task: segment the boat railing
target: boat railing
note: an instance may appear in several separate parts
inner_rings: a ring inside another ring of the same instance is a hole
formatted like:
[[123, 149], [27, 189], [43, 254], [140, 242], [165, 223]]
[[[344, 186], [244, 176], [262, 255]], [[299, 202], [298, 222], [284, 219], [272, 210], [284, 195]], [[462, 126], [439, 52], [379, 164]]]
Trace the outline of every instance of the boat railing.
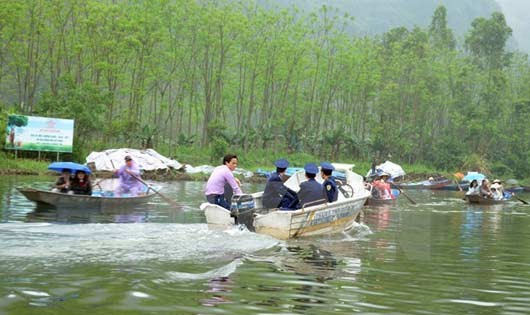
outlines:
[[302, 211], [300, 212], [305, 212], [305, 208], [308, 207], [316, 206], [317, 205], [324, 204], [328, 201], [326, 199], [322, 198], [323, 199], [318, 199], [313, 201], [304, 203], [301, 208]]

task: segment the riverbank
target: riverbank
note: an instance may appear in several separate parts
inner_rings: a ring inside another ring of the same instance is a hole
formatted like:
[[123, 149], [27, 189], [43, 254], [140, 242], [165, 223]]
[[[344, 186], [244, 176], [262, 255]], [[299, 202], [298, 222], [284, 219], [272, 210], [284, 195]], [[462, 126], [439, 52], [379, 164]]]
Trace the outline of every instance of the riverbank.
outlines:
[[[53, 176], [57, 173], [48, 170], [47, 167], [51, 161], [45, 160], [37, 160], [22, 158], [13, 158], [8, 156], [4, 153], [0, 153], [0, 175], [7, 175], [22, 176], [26, 175], [39, 176]], [[168, 169], [145, 172], [141, 175], [144, 179], [160, 181], [207, 181], [210, 174], [202, 173], [187, 173], [181, 170]], [[412, 182], [425, 180], [431, 176], [444, 176], [450, 179], [454, 179], [452, 173], [445, 171], [440, 171], [434, 170], [422, 165], [402, 165], [407, 172], [405, 179], [406, 182]], [[250, 177], [236, 176], [241, 180], [245, 182], [253, 182], [258, 183], [266, 181], [266, 178], [260, 175], [256, 175], [256, 170], [261, 169], [273, 170], [274, 166], [248, 165], [241, 163], [241, 167], [247, 170], [254, 172], [254, 176]], [[355, 163], [354, 171], [363, 176], [369, 168], [368, 163], [359, 162]], [[108, 171], [95, 171], [93, 177], [100, 178], [109, 178], [113, 176], [113, 173]], [[293, 165], [305, 165], [306, 155], [302, 160], [298, 161], [293, 157], [288, 157]], [[527, 184], [524, 179], [520, 184]], [[491, 176], [491, 178], [496, 178], [499, 176]]]

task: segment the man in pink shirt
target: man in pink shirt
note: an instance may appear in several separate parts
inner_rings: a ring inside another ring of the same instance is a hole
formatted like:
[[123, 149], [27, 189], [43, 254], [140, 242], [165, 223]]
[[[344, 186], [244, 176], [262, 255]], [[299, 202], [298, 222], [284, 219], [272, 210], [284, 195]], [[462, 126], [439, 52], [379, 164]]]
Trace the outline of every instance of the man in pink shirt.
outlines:
[[206, 198], [209, 203], [216, 204], [230, 210], [230, 198], [225, 198], [225, 185], [229, 186], [235, 195], [239, 195], [243, 194], [239, 182], [232, 173], [237, 168], [238, 159], [236, 155], [227, 154], [223, 159], [223, 165], [216, 167], [209, 178], [208, 182], [206, 184], [205, 192]]

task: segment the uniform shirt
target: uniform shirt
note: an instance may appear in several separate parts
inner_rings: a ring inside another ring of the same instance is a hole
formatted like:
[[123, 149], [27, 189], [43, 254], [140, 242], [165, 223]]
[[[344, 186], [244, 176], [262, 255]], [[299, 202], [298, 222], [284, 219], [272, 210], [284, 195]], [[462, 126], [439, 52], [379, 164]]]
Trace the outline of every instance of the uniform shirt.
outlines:
[[262, 201], [264, 208], [277, 208], [279, 205], [283, 195], [286, 193], [286, 188], [283, 183], [280, 173], [275, 172], [271, 175], [266, 184], [263, 195]]
[[333, 176], [329, 176], [323, 183], [324, 194], [326, 195], [327, 199], [328, 202], [332, 202], [337, 201], [338, 197], [338, 191], [337, 186], [335, 182], [335, 178]]
[[205, 195], [223, 195], [225, 191], [225, 184], [228, 183], [233, 190], [234, 194], [239, 195], [243, 194], [233, 175], [231, 170], [226, 165], [222, 165], [215, 168], [209, 178], [205, 188]]
[[318, 204], [322, 204], [326, 202], [325, 197], [323, 193], [323, 186], [314, 179], [310, 179], [300, 184], [300, 190], [298, 193], [298, 197], [300, 201], [298, 206], [301, 208], [306, 204], [314, 201], [321, 200], [321, 202], [317, 203], [312, 203], [308, 206], [313, 206]]

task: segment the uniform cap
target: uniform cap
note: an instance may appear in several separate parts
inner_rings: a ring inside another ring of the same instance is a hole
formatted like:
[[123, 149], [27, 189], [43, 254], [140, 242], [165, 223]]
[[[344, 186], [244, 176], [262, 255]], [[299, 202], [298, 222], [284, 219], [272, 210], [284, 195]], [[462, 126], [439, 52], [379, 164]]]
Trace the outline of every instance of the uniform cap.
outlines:
[[321, 162], [320, 165], [323, 171], [324, 170], [328, 170], [332, 171], [336, 169], [334, 167], [331, 163], [327, 162]]
[[125, 159], [125, 161], [133, 160], [132, 159], [130, 155], [126, 155], [124, 159]]
[[316, 164], [312, 163], [307, 163], [304, 167], [305, 172], [309, 174], [317, 174], [318, 172], [318, 168]]
[[277, 168], [287, 168], [289, 166], [289, 162], [287, 160], [283, 159], [279, 159], [275, 161], [274, 164]]

